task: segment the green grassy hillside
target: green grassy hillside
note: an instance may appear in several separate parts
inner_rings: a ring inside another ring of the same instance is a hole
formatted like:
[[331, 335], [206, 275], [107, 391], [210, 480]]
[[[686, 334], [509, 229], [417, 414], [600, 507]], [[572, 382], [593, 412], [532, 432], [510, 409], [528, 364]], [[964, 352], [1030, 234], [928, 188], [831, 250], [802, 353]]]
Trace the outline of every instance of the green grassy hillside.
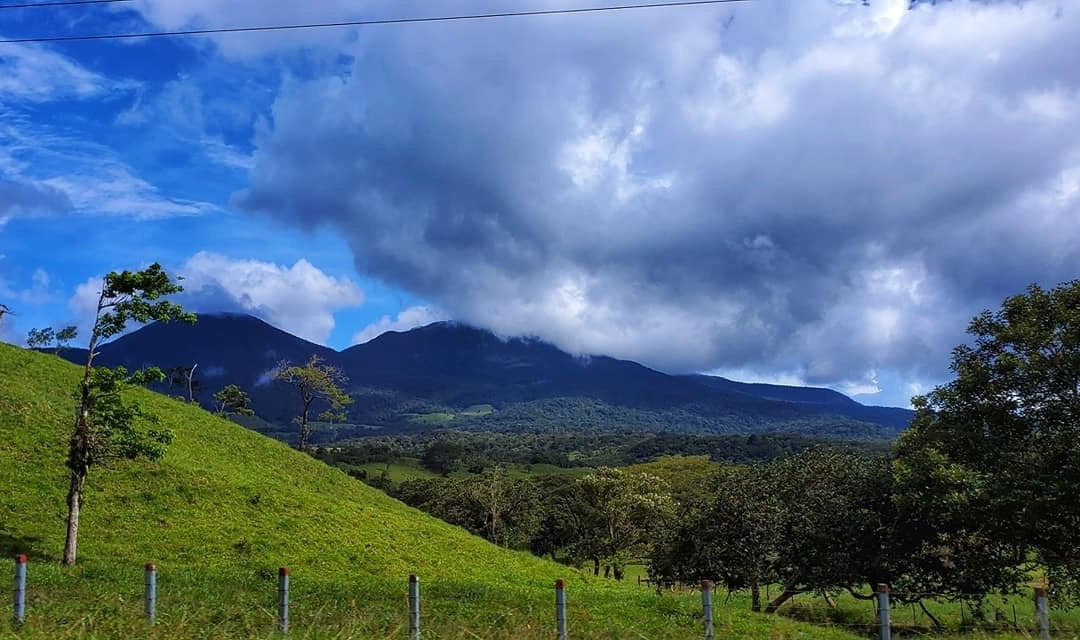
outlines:
[[[693, 596], [662, 595], [597, 580], [523, 553], [508, 552], [410, 508], [324, 464], [276, 442], [173, 399], [142, 391], [146, 406], [176, 433], [176, 440], [160, 463], [120, 463], [91, 470], [80, 537], [80, 563], [70, 570], [57, 566], [63, 540], [66, 442], [75, 404], [71, 397], [80, 371], [57, 358], [0, 345], [0, 545], [4, 555], [30, 554], [30, 593], [27, 624], [16, 632], [6, 610], [0, 618], [0, 637], [39, 638], [272, 638], [277, 567], [289, 565], [293, 578], [293, 638], [404, 638], [407, 574], [419, 573], [423, 585], [425, 638], [551, 638], [553, 582], [558, 576], [567, 579], [574, 638], [697, 638], [699, 605]], [[845, 638], [850, 636], [781, 619], [722, 609], [717, 613], [718, 638]], [[140, 621], [142, 565], [152, 560], [159, 565], [159, 626], [146, 631]]]

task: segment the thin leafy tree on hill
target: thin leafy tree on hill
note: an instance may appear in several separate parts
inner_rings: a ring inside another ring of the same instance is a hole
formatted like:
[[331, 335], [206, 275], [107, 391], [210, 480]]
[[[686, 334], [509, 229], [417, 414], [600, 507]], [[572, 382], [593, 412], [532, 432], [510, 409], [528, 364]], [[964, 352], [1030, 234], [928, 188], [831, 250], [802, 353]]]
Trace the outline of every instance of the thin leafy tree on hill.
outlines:
[[[137, 402], [124, 399], [124, 392], [132, 386], [162, 381], [164, 376], [160, 369], [152, 368], [130, 374], [124, 369], [94, 368], [94, 360], [102, 341], [122, 333], [129, 323], [180, 320], [194, 323], [197, 317], [163, 298], [183, 290], [157, 263], [141, 271], [110, 272], [105, 277], [96, 308], [93, 327], [90, 336], [84, 373], [76, 393], [78, 405], [66, 463], [71, 475], [67, 501], [68, 510], [65, 546], [62, 559], [65, 566], [76, 562], [80, 516], [85, 485], [91, 466], [109, 459], [161, 458], [172, 438], [169, 431], [156, 428], [154, 417], [146, 413]], [[143, 422], [151, 425], [146, 430], [138, 429]]]
[[299, 448], [304, 451], [310, 450], [309, 440], [312, 430], [310, 422], [310, 411], [314, 403], [318, 401], [328, 404], [329, 408], [318, 415], [320, 419], [331, 422], [344, 419], [343, 409], [353, 401], [340, 387], [349, 381], [341, 369], [327, 363], [317, 355], [313, 355], [303, 366], [290, 365], [286, 362], [280, 363], [275, 374], [275, 380], [297, 387], [301, 398], [301, 413], [295, 420], [299, 427]]
[[236, 384], [230, 384], [220, 390], [213, 396], [215, 402], [217, 414], [222, 416], [237, 415], [251, 416], [255, 413], [251, 408], [251, 401], [249, 395], [241, 389]]
[[68, 326], [56, 331], [50, 327], [39, 329], [34, 328], [29, 331], [26, 343], [28, 348], [34, 349], [43, 348], [53, 344], [54, 347], [54, 354], [57, 355], [70, 344], [71, 341], [77, 338], [78, 332], [76, 326]]

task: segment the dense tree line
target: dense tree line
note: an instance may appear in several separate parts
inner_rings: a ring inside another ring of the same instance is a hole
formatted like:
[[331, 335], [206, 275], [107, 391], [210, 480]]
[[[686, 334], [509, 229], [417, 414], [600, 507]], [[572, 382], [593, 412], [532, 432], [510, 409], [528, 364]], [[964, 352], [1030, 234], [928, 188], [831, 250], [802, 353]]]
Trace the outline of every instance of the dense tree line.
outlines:
[[565, 563], [591, 566], [593, 573], [621, 579], [626, 564], [647, 554], [652, 544], [674, 513], [674, 503], [666, 483], [656, 476], [610, 468], [601, 468], [582, 478], [555, 475], [538, 477], [516, 476], [499, 467], [493, 467], [480, 474], [456, 479], [412, 480], [391, 491], [399, 499], [505, 547], [527, 550]]
[[489, 433], [452, 430], [438, 430], [419, 434], [372, 437], [318, 449], [315, 455], [332, 464], [359, 465], [373, 462], [387, 463], [399, 458], [419, 458], [426, 469], [444, 475], [461, 470], [481, 471], [492, 466], [546, 464], [564, 468], [609, 466], [616, 467], [647, 462], [665, 456], [707, 456], [718, 462], [765, 462], [790, 456], [826, 444], [865, 455], [884, 454], [889, 450], [889, 443], [878, 440], [838, 441], [796, 434], [726, 435], [633, 432], [591, 432], [572, 431], [509, 433]]

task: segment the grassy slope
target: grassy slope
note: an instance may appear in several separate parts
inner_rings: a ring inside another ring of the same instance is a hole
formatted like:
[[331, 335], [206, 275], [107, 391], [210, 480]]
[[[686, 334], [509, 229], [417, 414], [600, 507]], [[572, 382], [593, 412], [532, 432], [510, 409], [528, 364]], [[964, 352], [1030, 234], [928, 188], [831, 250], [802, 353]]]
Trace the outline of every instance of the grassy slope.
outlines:
[[[410, 508], [282, 444], [164, 396], [139, 391], [147, 407], [175, 432], [176, 439], [164, 461], [120, 464], [92, 470], [83, 517], [79, 566], [65, 570], [56, 565], [63, 540], [66, 438], [73, 413], [71, 395], [80, 371], [56, 358], [0, 344], [0, 549], [7, 556], [24, 551], [31, 556], [29, 619], [19, 638], [199, 637], [206, 638], [272, 637], [277, 566], [290, 565], [293, 576], [293, 636], [305, 638], [402, 638], [407, 574], [419, 573], [424, 587], [425, 638], [546, 638], [551, 636], [551, 584], [556, 577], [568, 578], [571, 625], [579, 638], [689, 638], [698, 636], [697, 603], [693, 596], [663, 596], [599, 581], [529, 555], [504, 550]], [[717, 625], [726, 638], [845, 638], [846, 634], [738, 611], [718, 611]], [[139, 621], [142, 565], [149, 560], [159, 563], [159, 626], [145, 634]], [[0, 637], [15, 636], [7, 614], [0, 616]]]

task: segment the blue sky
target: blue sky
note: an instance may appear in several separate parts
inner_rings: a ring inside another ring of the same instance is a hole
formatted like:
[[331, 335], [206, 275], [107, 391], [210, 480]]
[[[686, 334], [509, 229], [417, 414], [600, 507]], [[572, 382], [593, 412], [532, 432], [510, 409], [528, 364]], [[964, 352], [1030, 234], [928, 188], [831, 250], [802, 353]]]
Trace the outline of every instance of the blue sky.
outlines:
[[[157, 261], [186, 278], [185, 304], [200, 311], [247, 311], [306, 338], [340, 348], [386, 331], [452, 318], [509, 335], [537, 335], [571, 351], [627, 357], [670, 372], [706, 371], [740, 379], [831, 386], [869, 403], [899, 405], [947, 377], [948, 355], [971, 316], [1035, 281], [1048, 287], [1080, 276], [1080, 48], [1080, 9], [1056, 0], [909, 2], [905, 0], [759, 0], [723, 6], [460, 23], [40, 45], [0, 44], [0, 301], [16, 311], [0, 325], [3, 340], [20, 343], [29, 327], [87, 322], [86, 303], [102, 273]], [[507, 0], [326, 2], [137, 0], [110, 6], [0, 10], [0, 38], [325, 21], [503, 10]], [[536, 0], [523, 9], [585, 6], [568, 0]]]

